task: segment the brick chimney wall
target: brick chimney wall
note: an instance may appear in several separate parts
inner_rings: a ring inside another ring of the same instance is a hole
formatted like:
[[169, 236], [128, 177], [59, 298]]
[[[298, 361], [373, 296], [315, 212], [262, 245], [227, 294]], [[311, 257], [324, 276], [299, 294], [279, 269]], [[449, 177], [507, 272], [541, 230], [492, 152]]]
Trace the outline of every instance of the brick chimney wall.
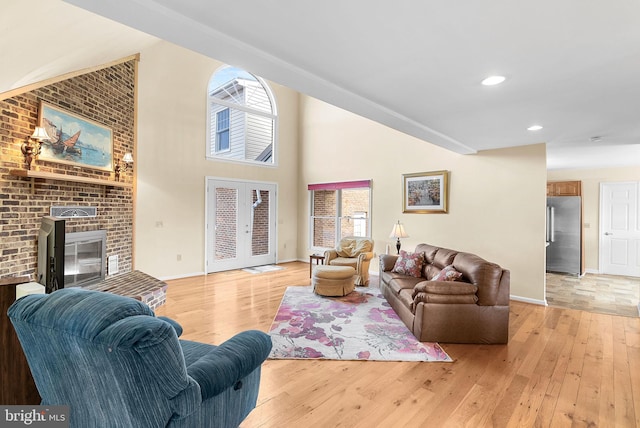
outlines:
[[[28, 275], [34, 280], [37, 269], [37, 238], [41, 218], [49, 214], [50, 206], [97, 206], [97, 216], [92, 218], [75, 218], [66, 220], [66, 233], [103, 229], [107, 231], [107, 256], [119, 255], [119, 273], [132, 271], [133, 191], [130, 187], [113, 187], [52, 179], [36, 179], [32, 188], [31, 180], [11, 175], [9, 170], [26, 168], [20, 147], [38, 124], [39, 105], [41, 100], [68, 112], [91, 120], [112, 129], [113, 138], [113, 159], [121, 159], [126, 152], [134, 153], [136, 59], [126, 61], [49, 85], [0, 101], [0, 277]], [[32, 162], [32, 170], [115, 181], [113, 172], [40, 160]], [[133, 175], [130, 169], [121, 175], [120, 181], [133, 183]]]

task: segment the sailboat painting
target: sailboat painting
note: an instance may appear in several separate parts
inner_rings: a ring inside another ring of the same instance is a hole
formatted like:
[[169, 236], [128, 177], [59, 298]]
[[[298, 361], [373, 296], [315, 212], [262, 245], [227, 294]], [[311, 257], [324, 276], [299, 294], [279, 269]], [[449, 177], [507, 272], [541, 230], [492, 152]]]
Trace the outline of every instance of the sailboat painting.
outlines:
[[39, 126], [44, 127], [50, 139], [42, 142], [41, 151], [38, 157], [39, 160], [70, 164], [76, 166], [80, 166], [109, 171], [113, 171], [113, 134], [111, 129], [91, 120], [63, 110], [58, 107], [41, 101], [39, 115]]

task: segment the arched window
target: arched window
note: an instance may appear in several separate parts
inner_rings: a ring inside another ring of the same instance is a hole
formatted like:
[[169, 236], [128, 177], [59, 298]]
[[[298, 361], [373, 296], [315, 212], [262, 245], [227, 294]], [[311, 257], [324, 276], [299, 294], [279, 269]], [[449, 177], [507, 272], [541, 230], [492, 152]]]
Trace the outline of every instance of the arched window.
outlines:
[[264, 81], [242, 69], [226, 65], [213, 73], [208, 86], [208, 125], [207, 158], [252, 162], [271, 165], [275, 163], [275, 157], [277, 112], [272, 93]]

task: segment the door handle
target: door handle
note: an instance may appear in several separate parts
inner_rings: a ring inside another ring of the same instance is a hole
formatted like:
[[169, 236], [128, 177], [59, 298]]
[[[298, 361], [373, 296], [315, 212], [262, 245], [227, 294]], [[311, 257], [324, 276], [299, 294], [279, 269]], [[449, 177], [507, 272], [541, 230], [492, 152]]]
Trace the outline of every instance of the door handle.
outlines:
[[607, 232], [605, 232], [604, 235], [609, 236], [609, 235], [613, 235], [613, 233]]

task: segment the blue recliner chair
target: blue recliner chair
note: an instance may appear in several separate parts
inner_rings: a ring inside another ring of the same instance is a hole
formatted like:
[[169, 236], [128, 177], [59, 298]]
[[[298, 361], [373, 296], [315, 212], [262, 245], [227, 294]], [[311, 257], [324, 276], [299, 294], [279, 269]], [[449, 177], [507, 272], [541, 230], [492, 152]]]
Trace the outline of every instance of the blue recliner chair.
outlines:
[[245, 331], [218, 346], [177, 339], [183, 329], [173, 320], [155, 316], [149, 307], [135, 299], [97, 291], [69, 288], [46, 295], [28, 295], [13, 303], [8, 312], [22, 346], [44, 405], [70, 405], [70, 426], [85, 427], [237, 427], [256, 405], [259, 386], [261, 365], [269, 354], [272, 345], [269, 335], [258, 331]]

